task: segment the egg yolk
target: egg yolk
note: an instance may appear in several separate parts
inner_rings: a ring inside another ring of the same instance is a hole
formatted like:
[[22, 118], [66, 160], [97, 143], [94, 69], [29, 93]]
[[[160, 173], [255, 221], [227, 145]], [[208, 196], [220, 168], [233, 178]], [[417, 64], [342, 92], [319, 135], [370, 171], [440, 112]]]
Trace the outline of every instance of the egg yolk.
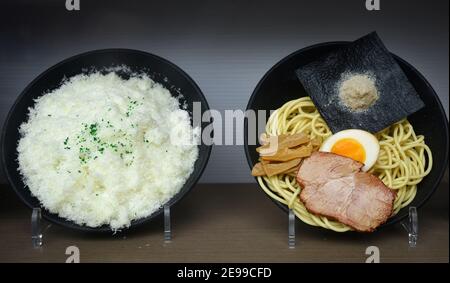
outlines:
[[331, 152], [342, 156], [348, 157], [359, 162], [364, 163], [366, 156], [364, 148], [357, 140], [349, 138], [345, 138], [347, 139], [342, 139], [336, 142], [333, 146], [331, 150]]

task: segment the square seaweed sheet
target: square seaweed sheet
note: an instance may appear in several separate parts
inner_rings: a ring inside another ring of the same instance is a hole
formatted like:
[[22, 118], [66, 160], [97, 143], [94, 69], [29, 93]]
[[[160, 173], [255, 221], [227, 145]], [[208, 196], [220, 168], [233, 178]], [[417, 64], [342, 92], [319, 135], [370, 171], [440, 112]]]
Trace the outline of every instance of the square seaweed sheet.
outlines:
[[[311, 98], [333, 133], [346, 129], [360, 129], [375, 133], [397, 122], [422, 108], [424, 104], [402, 70], [376, 33], [373, 32], [327, 55], [296, 70], [296, 75]], [[364, 112], [354, 112], [341, 104], [339, 96], [339, 84], [345, 75], [367, 74], [375, 78], [375, 85], [378, 91], [379, 99]]]

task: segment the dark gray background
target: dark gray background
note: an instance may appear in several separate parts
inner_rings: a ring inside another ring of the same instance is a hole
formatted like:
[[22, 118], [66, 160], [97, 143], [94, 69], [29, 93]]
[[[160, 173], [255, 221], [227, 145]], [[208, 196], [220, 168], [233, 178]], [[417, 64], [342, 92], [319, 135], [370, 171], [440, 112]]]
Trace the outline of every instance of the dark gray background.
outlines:
[[[197, 82], [207, 98], [211, 108], [220, 110], [231, 109], [245, 109], [248, 100], [258, 81], [271, 66], [290, 53], [312, 44], [328, 41], [353, 40], [375, 29], [388, 48], [415, 66], [431, 83], [442, 100], [448, 116], [449, 79], [449, 30], [448, 1], [381, 0], [381, 11], [366, 11], [365, 0], [263, 1], [174, 1], [170, 0], [158, 1], [103, 1], [81, 0], [81, 11], [65, 11], [65, 0], [0, 1], [0, 124], [4, 122], [6, 114], [15, 99], [27, 84], [48, 67], [72, 55], [95, 49], [118, 47], [138, 49], [157, 54], [175, 63], [187, 72]], [[209, 164], [202, 178], [201, 182], [252, 182], [242, 146], [215, 146]], [[0, 183], [5, 178], [0, 174]]]

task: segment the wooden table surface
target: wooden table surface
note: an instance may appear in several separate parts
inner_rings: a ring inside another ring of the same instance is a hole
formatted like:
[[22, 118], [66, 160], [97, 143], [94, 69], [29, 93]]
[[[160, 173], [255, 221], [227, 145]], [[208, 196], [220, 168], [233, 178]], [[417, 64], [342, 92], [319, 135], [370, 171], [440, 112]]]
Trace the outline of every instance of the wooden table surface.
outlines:
[[287, 249], [287, 215], [272, 203], [262, 192], [256, 184], [201, 184], [196, 186], [191, 193], [172, 209], [173, 240], [169, 243], [164, 243], [162, 217], [137, 229], [121, 235], [93, 235], [76, 232], [54, 225], [48, 225], [44, 235], [44, 246], [33, 250], [30, 238], [30, 210], [21, 203], [9, 186], [0, 186], [0, 262], [65, 262], [66, 258], [65, 252], [67, 247], [73, 245], [80, 248], [80, 262], [364, 262], [366, 258], [365, 251], [368, 246], [379, 246], [381, 262], [449, 262], [449, 217], [448, 170], [437, 192], [426, 205], [419, 210], [420, 235], [417, 248], [408, 248], [407, 234], [399, 224], [385, 228], [371, 234], [346, 233], [340, 234], [309, 226], [297, 221], [297, 244], [295, 249]]

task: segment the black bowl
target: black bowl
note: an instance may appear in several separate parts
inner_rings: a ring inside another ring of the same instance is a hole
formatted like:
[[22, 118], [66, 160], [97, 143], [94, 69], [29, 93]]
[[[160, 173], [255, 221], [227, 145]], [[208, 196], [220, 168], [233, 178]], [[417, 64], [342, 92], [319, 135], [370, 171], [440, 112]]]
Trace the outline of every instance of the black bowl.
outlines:
[[[186, 103], [188, 112], [192, 115], [193, 107], [193, 102], [201, 102], [201, 113], [209, 109], [207, 102], [201, 91], [194, 81], [182, 70], [172, 63], [158, 56], [141, 51], [125, 49], [106, 49], [88, 52], [66, 59], [45, 71], [29, 84], [17, 99], [9, 112], [3, 128], [1, 145], [3, 154], [2, 159], [6, 175], [11, 185], [23, 202], [32, 208], [41, 206], [38, 199], [33, 196], [23, 182], [18, 170], [17, 153], [16, 149], [20, 135], [18, 129], [21, 124], [28, 119], [28, 108], [34, 106], [34, 99], [49, 91], [58, 88], [64, 79], [94, 70], [104, 71], [113, 67], [126, 65], [132, 72], [140, 73], [144, 72], [154, 80], [170, 90], [174, 97], [181, 93], [181, 104]], [[206, 167], [212, 147], [201, 143], [199, 147], [199, 156], [194, 165], [194, 170], [182, 188], [167, 204], [172, 205], [176, 203], [191, 190], [198, 180]], [[97, 232], [111, 232], [110, 227], [105, 225], [95, 228], [79, 225], [43, 209], [43, 217], [54, 223], [78, 230]], [[130, 227], [135, 227], [148, 221], [162, 213], [163, 207], [148, 216], [134, 221], [133, 220]], [[129, 72], [117, 72], [123, 77], [129, 76]], [[204, 123], [201, 124], [202, 129], [208, 124]]]
[[[411, 206], [420, 207], [430, 198], [437, 188], [448, 164], [449, 137], [448, 128], [448, 123], [445, 112], [437, 95], [425, 78], [411, 65], [399, 57], [392, 54], [424, 102], [426, 107], [408, 117], [417, 134], [425, 135], [426, 142], [433, 154], [433, 167], [431, 171], [418, 186], [417, 195], [409, 206], [404, 208], [396, 215], [390, 218], [383, 226], [394, 224], [408, 216], [408, 207]], [[258, 110], [267, 110], [267, 119], [269, 115], [269, 110], [274, 110], [291, 100], [306, 96], [306, 92], [296, 76], [294, 71], [301, 66], [305, 65], [343, 46], [349, 42], [329, 42], [311, 46], [297, 51], [289, 55], [280, 61], [267, 72], [257, 85], [247, 105], [247, 109]], [[245, 133], [244, 141], [247, 160], [250, 167], [257, 163], [259, 157], [255, 149], [257, 145], [248, 145], [249, 134], [247, 121], [245, 121], [244, 129]], [[288, 207], [269, 197], [281, 208], [287, 212]]]

